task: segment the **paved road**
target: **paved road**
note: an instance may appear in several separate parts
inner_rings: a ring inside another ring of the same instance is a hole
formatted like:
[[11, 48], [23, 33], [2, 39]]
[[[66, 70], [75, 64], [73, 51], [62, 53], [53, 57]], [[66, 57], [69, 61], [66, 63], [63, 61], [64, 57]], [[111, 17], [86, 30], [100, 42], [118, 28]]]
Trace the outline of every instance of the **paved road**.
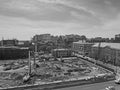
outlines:
[[107, 87], [110, 86], [114, 86], [118, 88], [115, 90], [120, 90], [120, 85], [115, 84], [114, 81], [109, 81], [111, 82], [105, 82], [93, 84], [86, 85], [78, 86], [71, 87], [58, 89], [56, 90], [103, 90]]

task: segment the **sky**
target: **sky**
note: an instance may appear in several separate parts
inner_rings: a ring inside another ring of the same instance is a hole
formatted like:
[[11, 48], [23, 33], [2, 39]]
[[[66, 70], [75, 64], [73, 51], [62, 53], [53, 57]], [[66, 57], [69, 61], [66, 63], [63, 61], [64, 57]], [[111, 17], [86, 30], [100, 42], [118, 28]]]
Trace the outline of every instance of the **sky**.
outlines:
[[0, 38], [1, 40], [3, 36], [5, 40], [6, 39], [11, 39], [15, 38], [21, 40], [29, 40], [36, 34], [40, 34], [49, 33], [53, 35], [65, 35], [72, 34], [85, 35], [89, 38], [96, 37], [112, 38], [115, 34], [119, 34], [120, 32], [120, 0], [0, 0]]

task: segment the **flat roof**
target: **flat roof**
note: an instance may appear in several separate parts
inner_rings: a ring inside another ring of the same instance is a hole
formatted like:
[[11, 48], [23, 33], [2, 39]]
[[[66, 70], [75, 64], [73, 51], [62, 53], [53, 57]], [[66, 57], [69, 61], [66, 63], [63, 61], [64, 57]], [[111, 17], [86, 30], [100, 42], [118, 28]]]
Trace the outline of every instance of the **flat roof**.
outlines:
[[79, 44], [88, 44], [92, 45], [94, 43], [82, 42], [74, 42], [72, 43]]
[[1, 50], [2, 48], [6, 49], [8, 48], [17, 49], [30, 49], [27, 47], [23, 47], [11, 46], [0, 46]]
[[71, 49], [52, 49], [55, 51], [60, 51], [69, 50]]
[[[101, 43], [100, 47], [107, 47], [107, 46], [114, 49], [119, 49], [120, 51], [120, 43]], [[96, 43], [92, 46], [94, 47], [98, 47], [99, 45], [99, 43]]]

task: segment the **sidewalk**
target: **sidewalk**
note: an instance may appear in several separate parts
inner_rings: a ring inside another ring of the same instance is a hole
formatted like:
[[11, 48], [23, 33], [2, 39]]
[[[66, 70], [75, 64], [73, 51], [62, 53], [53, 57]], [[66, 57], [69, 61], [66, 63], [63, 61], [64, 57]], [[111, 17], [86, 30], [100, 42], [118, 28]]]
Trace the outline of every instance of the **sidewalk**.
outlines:
[[107, 63], [108, 64], [101, 62], [103, 61], [97, 61], [99, 60], [96, 61], [95, 59], [88, 57], [84, 56], [86, 57], [84, 57], [81, 55], [76, 54], [77, 56], [84, 59], [93, 63], [98, 64], [107, 68], [109, 68], [113, 70], [114, 71], [118, 71], [116, 72], [120, 74], [120, 67], [112, 65]]

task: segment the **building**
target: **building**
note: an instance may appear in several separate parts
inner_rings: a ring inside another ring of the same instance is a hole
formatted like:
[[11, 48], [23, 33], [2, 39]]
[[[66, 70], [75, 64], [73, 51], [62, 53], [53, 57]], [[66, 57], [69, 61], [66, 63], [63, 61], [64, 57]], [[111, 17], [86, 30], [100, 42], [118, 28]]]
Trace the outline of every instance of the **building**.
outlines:
[[57, 48], [67, 48], [65, 46], [64, 37], [65, 36], [59, 36], [57, 40]]
[[18, 40], [14, 39], [12, 40], [2, 40], [1, 42], [1, 46], [16, 46], [18, 44]]
[[116, 43], [120, 43], [120, 34], [116, 34], [118, 35], [115, 35], [115, 41]]
[[96, 37], [94, 38], [92, 38], [87, 41], [94, 43], [101, 42], [110, 42], [110, 39], [108, 38]]
[[71, 57], [72, 55], [72, 50], [68, 49], [53, 49], [52, 51], [52, 55], [57, 58], [64, 57]]
[[65, 35], [66, 40], [67, 39], [71, 39], [75, 42], [79, 41], [80, 40], [86, 40], [86, 36], [82, 35], [83, 36], [72, 34], [68, 35]]
[[11, 59], [9, 60], [17, 59], [21, 59], [28, 58], [28, 54], [29, 48], [25, 47], [27, 48], [20, 47], [22, 48], [14, 46], [13, 46], [1, 46], [0, 49], [0, 60], [7, 60]]
[[120, 43], [97, 43], [93, 45], [92, 48], [91, 53], [91, 57], [102, 61], [106, 63], [110, 63], [116, 65], [120, 65]]
[[18, 41], [18, 42], [17, 46], [22, 47], [28, 47], [32, 44], [31, 43], [30, 41]]
[[93, 44], [94, 43], [89, 43], [83, 40], [82, 40], [78, 42], [73, 42], [72, 49], [75, 53], [79, 53], [79, 54], [84, 55], [87, 56], [85, 55], [89, 56], [91, 52], [91, 48]]
[[33, 38], [33, 42], [37, 41], [38, 42], [47, 42], [51, 41], [51, 35], [49, 34], [42, 34], [38, 35], [35, 35]]

